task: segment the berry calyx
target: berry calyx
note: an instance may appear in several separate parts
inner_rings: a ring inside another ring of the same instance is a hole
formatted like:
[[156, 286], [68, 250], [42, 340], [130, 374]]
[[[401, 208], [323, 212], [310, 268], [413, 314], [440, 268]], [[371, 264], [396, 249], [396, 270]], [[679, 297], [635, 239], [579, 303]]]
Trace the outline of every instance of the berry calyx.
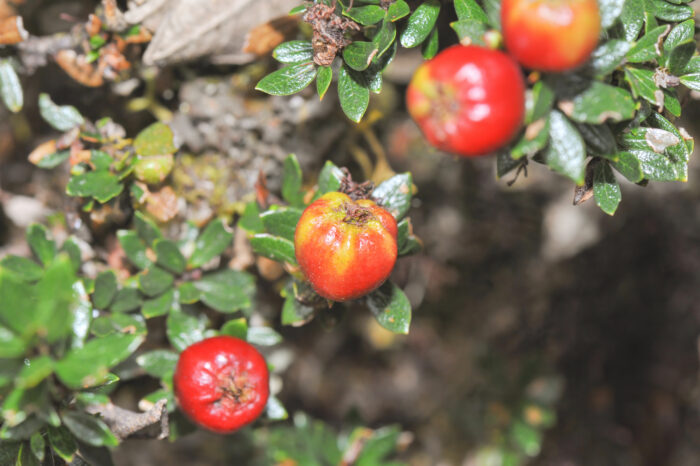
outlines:
[[393, 216], [370, 199], [354, 200], [345, 193], [331, 192], [324, 195], [305, 209], [297, 225], [295, 233], [295, 254], [301, 270], [315, 291], [324, 298], [335, 301], [344, 301], [359, 298], [380, 286], [391, 274], [397, 258], [397, 224]]
[[408, 111], [430, 143], [441, 150], [468, 157], [487, 155], [506, 145], [521, 128], [525, 107], [525, 87], [521, 71], [516, 62], [502, 52], [482, 47], [455, 45], [444, 50], [432, 59], [422, 64], [415, 73], [409, 85], [406, 96]]
[[599, 8], [596, 0], [503, 0], [501, 7], [501, 22], [506, 47], [509, 53], [525, 67], [542, 71], [559, 72], [574, 69], [586, 62], [597, 44], [601, 28]]
[[269, 394], [269, 375], [266, 362], [260, 353], [248, 343], [240, 339], [228, 336], [219, 336], [206, 339], [187, 347], [180, 355], [173, 378], [175, 395], [181, 409], [192, 421], [205, 428], [218, 433], [230, 433], [254, 421], [264, 410]]

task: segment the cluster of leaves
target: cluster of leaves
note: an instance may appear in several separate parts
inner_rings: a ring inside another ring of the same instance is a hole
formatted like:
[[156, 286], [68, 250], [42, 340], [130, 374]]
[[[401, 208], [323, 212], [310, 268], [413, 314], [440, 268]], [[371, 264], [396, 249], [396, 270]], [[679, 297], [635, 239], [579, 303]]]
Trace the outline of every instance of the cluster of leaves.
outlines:
[[[669, 2], [665, 0], [601, 0], [600, 5], [603, 32], [601, 40], [589, 63], [572, 73], [531, 76], [532, 87], [528, 90], [525, 128], [512, 144], [497, 154], [497, 173], [499, 177], [517, 169], [522, 170], [530, 159], [572, 179], [580, 188], [577, 203], [593, 196], [601, 209], [612, 216], [621, 201], [621, 191], [613, 169], [631, 182], [644, 185], [649, 181], [686, 181], [688, 160], [693, 149], [693, 140], [671, 121], [681, 113], [682, 85], [692, 90], [700, 90], [700, 60], [695, 51], [693, 10], [684, 0]], [[403, 47], [423, 46], [423, 55], [428, 60], [438, 51], [438, 31], [435, 26], [440, 10], [440, 1], [422, 1], [412, 13], [403, 0], [388, 2], [368, 0], [355, 2], [350, 9], [343, 1], [337, 4], [335, 14], [356, 20], [368, 41], [354, 40], [343, 50], [338, 79], [338, 94], [343, 112], [354, 121], [360, 121], [368, 105], [370, 92], [381, 92], [381, 74], [397, 51], [397, 20], [408, 17], [398, 40]], [[319, 67], [313, 63], [314, 52], [311, 41], [291, 41], [279, 45], [272, 56], [288, 65], [264, 78], [256, 88], [270, 94], [285, 95], [298, 92], [316, 79], [319, 96], [323, 97], [332, 79], [333, 67]], [[454, 5], [458, 20], [451, 24], [461, 43], [493, 46], [500, 29], [500, 1], [455, 0]], [[292, 13], [304, 12], [305, 6], [295, 9]]]
[[[3, 424], [0, 430], [0, 458], [21, 458], [21, 464], [39, 464], [49, 453], [70, 462], [76, 453], [84, 457], [94, 454], [94, 449], [117, 445], [118, 439], [102, 419], [91, 414], [89, 407], [110, 404], [109, 393], [122, 381], [147, 374], [160, 380], [161, 388], [143, 399], [147, 406], [166, 398], [171, 416], [171, 440], [194, 428], [175, 410], [172, 376], [179, 352], [196, 341], [219, 334], [233, 335], [260, 346], [274, 345], [281, 341], [280, 335], [267, 326], [248, 327], [247, 319], [255, 294], [254, 278], [248, 273], [225, 269], [202, 272], [202, 266], [216, 267], [216, 260], [232, 241], [232, 235], [221, 220], [213, 220], [200, 234], [192, 227], [181, 242], [166, 240], [153, 222], [136, 213], [134, 229], [118, 232], [119, 240], [136, 273], [119, 283], [113, 270], [105, 270], [92, 279], [81, 276], [81, 253], [78, 240], [69, 237], [59, 249], [43, 226], [33, 225], [28, 229], [27, 240], [37, 260], [7, 254], [0, 262], [0, 363], [0, 388]], [[164, 315], [169, 348], [145, 352], [137, 351], [147, 337], [146, 320]], [[271, 396], [267, 411], [267, 418], [282, 419], [288, 415], [279, 401]], [[205, 308], [224, 314], [226, 319], [219, 329], [212, 329]]]
[[[410, 48], [423, 44], [423, 56], [431, 59], [438, 51], [438, 31], [435, 25], [440, 9], [440, 0], [426, 0], [412, 14], [406, 1], [382, 2], [378, 0], [358, 0], [354, 2], [337, 2], [325, 1], [321, 3], [336, 5], [336, 16], [349, 18], [359, 24], [366, 40], [353, 40], [342, 52], [342, 64], [338, 70], [338, 95], [341, 107], [347, 117], [356, 122], [361, 120], [369, 104], [370, 92], [379, 93], [382, 88], [382, 74], [397, 53], [397, 22], [407, 17], [407, 24], [400, 36], [399, 41], [403, 47]], [[331, 65], [321, 66], [314, 64], [314, 52], [311, 40], [298, 40], [282, 43], [273, 52], [274, 58], [286, 66], [262, 79], [257, 85], [257, 89], [272, 95], [289, 95], [300, 91], [308, 86], [315, 78], [319, 98], [323, 98], [331, 83], [335, 69]], [[309, 6], [305, 5], [292, 10], [291, 14], [303, 13]]]
[[[570, 178], [580, 186], [580, 198], [584, 200], [593, 194], [597, 204], [604, 212], [613, 215], [621, 200], [621, 190], [613, 170], [631, 182], [644, 185], [650, 181], [687, 181], [688, 163], [694, 143], [684, 130], [676, 127], [671, 121], [682, 114], [679, 93], [681, 83], [691, 89], [700, 89], [700, 58], [695, 53], [693, 9], [683, 2], [631, 0], [605, 0], [600, 3], [604, 34], [587, 65], [572, 73], [546, 75], [537, 81], [527, 95], [526, 128], [516, 141], [497, 156], [497, 172], [499, 177], [524, 164], [530, 158]], [[498, 27], [498, 5], [486, 2], [484, 11], [472, 0], [460, 0], [455, 2], [460, 20], [452, 24], [462, 39], [478, 40], [480, 31]], [[482, 24], [478, 30], [466, 25]]]
[[387, 426], [375, 430], [364, 427], [357, 427], [350, 432], [338, 435], [328, 426], [320, 421], [310, 419], [301, 412], [293, 416], [293, 426], [276, 426], [268, 430], [259, 431], [258, 436], [264, 447], [266, 457], [264, 464], [301, 464], [309, 466], [332, 466], [342, 464], [352, 464], [358, 466], [398, 466], [405, 464], [392, 459], [403, 444], [402, 433], [398, 426]]
[[[294, 233], [304, 208], [325, 193], [339, 190], [346, 173], [328, 160], [319, 175], [317, 186], [313, 191], [304, 190], [301, 170], [296, 157], [292, 154], [285, 160], [283, 173], [282, 196], [287, 205], [274, 204], [262, 213], [256, 201], [249, 203], [239, 223], [250, 235], [250, 242], [256, 254], [283, 263], [290, 274], [289, 279], [282, 292], [285, 299], [281, 317], [282, 324], [298, 326], [309, 322], [316, 313], [333, 305], [313, 291], [298, 269], [294, 247]], [[410, 218], [406, 217], [411, 204], [413, 188], [411, 173], [397, 174], [378, 185], [372, 193], [372, 198], [394, 216], [398, 223], [398, 256], [405, 256], [421, 250], [421, 242], [413, 233]], [[395, 333], [408, 333], [412, 312], [409, 300], [400, 288], [389, 281], [363, 299], [364, 303], [371, 311], [382, 326]]]
[[75, 107], [68, 105], [56, 105], [46, 93], [39, 96], [39, 106], [42, 117], [56, 130], [63, 132], [62, 136], [39, 145], [29, 156], [29, 160], [40, 168], [52, 169], [69, 160], [71, 176], [65, 190], [68, 195], [85, 199], [83, 210], [91, 211], [127, 192], [130, 196], [131, 202], [136, 207], [144, 206], [148, 212], [160, 221], [169, 221], [174, 214], [174, 209], [169, 208], [176, 198], [170, 186], [160, 186], [170, 173], [174, 165], [174, 154], [177, 150], [172, 131], [166, 124], [159, 122], [154, 123], [143, 130], [133, 140], [125, 138], [124, 129], [108, 118], [97, 121], [94, 125], [83, 117]]

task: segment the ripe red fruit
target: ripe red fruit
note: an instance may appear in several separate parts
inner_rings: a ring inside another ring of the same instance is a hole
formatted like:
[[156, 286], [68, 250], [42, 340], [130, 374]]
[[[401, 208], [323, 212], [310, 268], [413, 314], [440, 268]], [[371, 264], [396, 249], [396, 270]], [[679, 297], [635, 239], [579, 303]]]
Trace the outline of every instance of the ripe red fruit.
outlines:
[[218, 433], [230, 433], [254, 421], [264, 409], [269, 395], [269, 376], [266, 362], [262, 356], [253, 346], [242, 340], [228, 336], [219, 336], [206, 339], [187, 347], [181, 354], [175, 370], [173, 379], [175, 395], [181, 409], [191, 420], [203, 427]]
[[368, 199], [353, 201], [346, 193], [332, 192], [324, 195], [305, 209], [296, 227], [294, 246], [297, 260], [304, 275], [318, 294], [330, 300], [343, 301], [354, 299], [364, 295], [379, 287], [389, 276], [393, 269], [397, 258], [397, 223], [391, 214]]
[[525, 87], [521, 71], [516, 62], [502, 52], [477, 46], [455, 45], [444, 50], [432, 59], [422, 64], [415, 73], [408, 87], [406, 99], [409, 112], [431, 144], [442, 150], [468, 157], [486, 155], [506, 145], [521, 128], [525, 106]]
[[601, 28], [599, 9], [596, 0], [503, 0], [501, 8], [501, 22], [506, 47], [511, 55], [526, 67], [539, 70], [556, 72], [569, 70], [578, 67], [586, 61], [597, 44]]

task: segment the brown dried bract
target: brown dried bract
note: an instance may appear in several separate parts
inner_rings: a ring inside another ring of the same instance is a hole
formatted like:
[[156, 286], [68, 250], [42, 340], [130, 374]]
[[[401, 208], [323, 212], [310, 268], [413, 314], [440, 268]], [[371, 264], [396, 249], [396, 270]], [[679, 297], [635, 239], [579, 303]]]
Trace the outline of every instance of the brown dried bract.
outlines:
[[10, 16], [10, 17], [0, 20], [0, 44], [6, 45], [19, 43], [27, 39], [29, 35], [27, 31], [24, 29], [22, 17], [20, 16]]
[[329, 6], [320, 3], [310, 6], [301, 19], [310, 24], [313, 30], [312, 43], [314, 55], [313, 59], [316, 64], [320, 66], [327, 66], [331, 64], [340, 50], [353, 42], [345, 37], [346, 30], [360, 30], [360, 26], [352, 20], [338, 16], [335, 12], [335, 1], [333, 5]]
[[348, 195], [352, 200], [369, 199], [374, 189], [374, 185], [371, 181], [367, 181], [360, 183], [358, 183], [352, 180], [352, 176], [347, 168], [343, 167], [342, 170], [345, 175], [341, 181], [339, 191]]
[[258, 56], [263, 56], [268, 54], [278, 45], [290, 37], [297, 29], [297, 19], [292, 17], [281, 17], [257, 26], [250, 30], [246, 37], [242, 50], [247, 53], [252, 53]]
[[71, 78], [84, 85], [90, 87], [99, 87], [104, 83], [103, 76], [104, 66], [100, 66], [96, 67], [86, 61], [86, 56], [76, 54], [74, 50], [65, 49], [58, 52], [55, 57], [56, 62]]

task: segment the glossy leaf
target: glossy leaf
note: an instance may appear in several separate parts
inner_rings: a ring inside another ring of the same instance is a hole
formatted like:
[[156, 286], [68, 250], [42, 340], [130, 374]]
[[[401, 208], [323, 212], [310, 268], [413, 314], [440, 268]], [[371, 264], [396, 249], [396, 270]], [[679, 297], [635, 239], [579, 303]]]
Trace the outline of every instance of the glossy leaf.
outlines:
[[180, 274], [185, 270], [186, 262], [176, 243], [169, 240], [161, 239], [155, 242], [153, 246], [157, 259], [157, 264], [176, 274]]
[[260, 209], [255, 201], [251, 201], [246, 204], [244, 211], [238, 222], [238, 226], [242, 228], [247, 232], [252, 234], [264, 232], [264, 227], [260, 218]]
[[437, 27], [432, 30], [427, 40], [422, 43], [422, 54], [424, 59], [428, 60], [432, 58], [437, 54], [439, 46], [438, 28]]
[[94, 319], [90, 329], [93, 335], [99, 337], [103, 337], [115, 333], [119, 334], [126, 333], [133, 335], [146, 335], [147, 331], [144, 317], [138, 314], [112, 313], [110, 314], [101, 316]]
[[14, 113], [19, 112], [23, 106], [23, 93], [20, 81], [14, 68], [7, 59], [0, 60], [0, 96], [7, 109]]
[[117, 281], [116, 276], [113, 271], [110, 270], [99, 273], [95, 281], [95, 291], [93, 295], [93, 303], [97, 309], [105, 309], [109, 307], [117, 292]]
[[644, 0], [626, 0], [623, 7], [619, 20], [624, 32], [624, 39], [628, 42], [634, 41], [638, 36], [642, 29], [644, 21]]
[[146, 295], [150, 297], [156, 296], [162, 293], [171, 287], [174, 281], [173, 275], [157, 266], [153, 266], [146, 270], [141, 274], [139, 276], [139, 289]]
[[600, 45], [594, 50], [588, 63], [587, 68], [591, 70], [595, 76], [602, 77], [609, 74], [622, 64], [631, 47], [630, 43], [624, 40], [612, 39]]
[[189, 268], [196, 268], [201, 267], [219, 255], [232, 243], [233, 237], [233, 233], [230, 229], [224, 222], [224, 220], [219, 218], [211, 221], [195, 242], [195, 248], [189, 259]]
[[378, 51], [373, 60], [375, 61], [383, 55], [391, 46], [394, 42], [396, 37], [396, 27], [394, 23], [388, 20], [385, 20], [376, 35], [372, 38], [372, 42], [375, 44]]
[[695, 12], [691, 6], [683, 4], [673, 4], [663, 0], [650, 0], [653, 12], [656, 17], [662, 20], [672, 22], [678, 22], [686, 20], [692, 17]]
[[333, 75], [333, 69], [329, 66], [319, 66], [316, 78], [317, 92], [319, 96], [319, 99], [323, 99], [331, 84]]
[[64, 254], [59, 254], [52, 263], [48, 265], [43, 276], [36, 285], [37, 301], [33, 302], [32, 322], [29, 328], [34, 328], [37, 334], [41, 335], [50, 343], [54, 343], [70, 334], [73, 318], [73, 310], [77, 303], [78, 296], [73, 287], [76, 280], [72, 264], [68, 256]]
[[180, 303], [192, 304], [200, 300], [201, 294], [199, 290], [195, 286], [192, 282], [183, 282], [178, 288], [178, 292], [179, 296], [178, 298]]
[[346, 64], [351, 68], [357, 71], [362, 71], [368, 68], [373, 58], [378, 53], [378, 48], [376, 44], [372, 42], [360, 41], [354, 41], [343, 49], [343, 57]]
[[71, 462], [77, 449], [77, 445], [73, 436], [68, 429], [64, 426], [55, 427], [49, 426], [47, 432], [48, 441], [53, 451], [66, 462]]
[[638, 63], [656, 60], [658, 57], [657, 52], [655, 48], [660, 36], [666, 32], [666, 26], [660, 26], [653, 29], [647, 33], [630, 49], [626, 55], [627, 62]]
[[387, 282], [378, 289], [368, 295], [366, 301], [369, 308], [381, 326], [394, 333], [407, 334], [409, 330], [411, 318], [411, 305], [407, 298], [401, 289], [391, 282]]
[[621, 174], [630, 181], [634, 183], [638, 183], [643, 179], [644, 175], [642, 171], [640, 162], [635, 155], [629, 152], [619, 152], [617, 155], [618, 160], [611, 165]]
[[621, 200], [621, 194], [620, 187], [608, 163], [604, 161], [597, 164], [594, 169], [593, 180], [594, 195], [596, 203], [603, 211], [609, 215], [614, 214]]
[[383, 19], [385, 15], [384, 9], [377, 5], [367, 5], [365, 6], [354, 6], [351, 9], [343, 11], [343, 15], [348, 17], [362, 25], [369, 26], [377, 23]]
[[151, 299], [143, 301], [141, 308], [142, 315], [147, 319], [167, 314], [171, 309], [173, 305], [175, 297], [175, 289], [170, 288], [161, 295]]
[[486, 23], [473, 19], [464, 19], [450, 23], [451, 28], [455, 31], [461, 43], [465, 45], [470, 44], [478, 45], [482, 46], [486, 45], [484, 39], [484, 35], [488, 29], [488, 25]]
[[91, 415], [81, 411], [66, 411], [61, 416], [64, 425], [81, 441], [93, 446], [115, 446], [119, 443], [117, 439], [104, 422], [99, 417]]
[[604, 30], [613, 25], [613, 24], [622, 12], [625, 0], [598, 0], [599, 10], [601, 21], [601, 26]]
[[252, 300], [256, 290], [253, 276], [245, 272], [233, 270], [223, 270], [218, 272], [204, 275], [201, 279], [194, 282], [194, 286], [200, 291], [201, 295], [200, 300], [217, 311], [229, 313], [248, 308], [252, 305]]
[[412, 254], [418, 252], [422, 249], [422, 241], [413, 234], [413, 229], [410, 218], [405, 218], [398, 223], [397, 245], [399, 257], [400, 256]]
[[129, 260], [140, 269], [145, 269], [151, 266], [152, 264], [146, 253], [146, 247], [139, 237], [136, 232], [129, 230], [119, 230], [117, 233], [117, 237], [124, 252]]
[[145, 370], [150, 375], [157, 378], [163, 378], [166, 374], [174, 372], [179, 357], [177, 353], [166, 350], [154, 350], [140, 355], [136, 359], [137, 364]]
[[440, 11], [440, 4], [439, 0], [427, 0], [418, 6], [409, 18], [408, 23], [400, 38], [401, 45], [406, 48], [414, 47], [421, 44], [428, 36], [434, 27]]
[[599, 124], [609, 121], [617, 122], [630, 119], [634, 116], [636, 109], [636, 104], [629, 92], [621, 88], [601, 83], [594, 81], [585, 91], [574, 97], [569, 106], [565, 108], [563, 104], [560, 106], [571, 119], [582, 123]]
[[80, 113], [75, 107], [68, 105], [60, 106], [54, 103], [48, 94], [42, 92], [39, 96], [39, 108], [42, 118], [53, 127], [60, 131], [67, 131], [83, 123], [84, 119]]
[[148, 246], [150, 246], [154, 243], [156, 239], [162, 238], [162, 234], [156, 224], [142, 213], [138, 211], [134, 215], [134, 225], [139, 238]]
[[282, 195], [284, 199], [293, 206], [303, 206], [303, 198], [302, 185], [303, 181], [301, 168], [295, 154], [289, 154], [285, 159], [283, 164], [282, 181]]
[[56, 244], [49, 236], [48, 230], [42, 225], [38, 224], [31, 224], [27, 230], [26, 235], [26, 239], [32, 251], [42, 264], [47, 265], [52, 261], [56, 254]]
[[413, 186], [411, 173], [405, 173], [396, 175], [378, 185], [372, 193], [372, 197], [380, 205], [390, 212], [398, 221], [405, 216], [410, 207]]
[[142, 303], [141, 297], [138, 289], [127, 287], [119, 290], [116, 294], [109, 309], [113, 312], [129, 312], [138, 309]]
[[55, 363], [55, 372], [63, 383], [70, 388], [77, 389], [91, 387], [103, 383], [106, 379], [109, 369], [121, 362], [133, 353], [143, 341], [144, 337], [139, 335], [119, 334], [114, 333], [101, 338], [95, 338], [86, 343], [84, 347], [70, 350], [63, 359]]
[[282, 208], [270, 210], [263, 213], [260, 218], [261, 218], [265, 227], [266, 231], [272, 235], [281, 237], [293, 242], [297, 224], [302, 214], [302, 210], [289, 207], [291, 208]]
[[257, 326], [259, 327], [249, 327], [247, 333], [247, 341], [252, 344], [260, 346], [272, 346], [282, 342], [282, 336], [273, 329], [269, 327]]
[[298, 40], [281, 43], [273, 51], [273, 57], [278, 61], [282, 63], [292, 64], [293, 63], [307, 63], [313, 59], [313, 49], [310, 41]]
[[340, 188], [342, 179], [344, 178], [344, 174], [342, 170], [330, 161], [326, 161], [323, 168], [320, 173], [318, 179], [318, 190], [316, 196], [319, 196], [328, 192], [338, 191]]
[[202, 340], [206, 337], [205, 332], [208, 321], [204, 314], [193, 315], [178, 308], [174, 308], [168, 316], [166, 324], [168, 339], [175, 349], [182, 351], [189, 346], [197, 342]]
[[454, 5], [455, 11], [459, 20], [474, 20], [483, 23], [487, 23], [488, 19], [484, 11], [475, 0], [455, 0]]
[[96, 170], [87, 172], [77, 175], [71, 177], [66, 187], [66, 193], [71, 196], [88, 197], [92, 197], [101, 203], [105, 203], [117, 196], [123, 191], [124, 187], [120, 182], [118, 176], [113, 174], [106, 170]]
[[22, 389], [27, 389], [35, 387], [53, 372], [54, 361], [48, 356], [39, 356], [25, 361], [24, 366], [15, 379], [15, 387]]
[[397, 0], [390, 4], [387, 10], [386, 16], [389, 21], [394, 22], [410, 14], [410, 8], [405, 0]]
[[369, 90], [368, 85], [362, 75], [353, 71], [344, 64], [340, 69], [338, 83], [338, 95], [342, 109], [348, 118], [355, 122], [359, 122], [367, 109], [369, 102]]
[[281, 323], [284, 325], [299, 326], [304, 324], [311, 320], [315, 313], [315, 309], [300, 302], [296, 299], [293, 293], [289, 293], [284, 302], [281, 315]]
[[312, 82], [316, 75], [316, 68], [313, 62], [309, 62], [290, 65], [285, 67], [266, 76], [257, 84], [256, 89], [271, 95], [290, 95], [300, 91], [306, 87]]
[[549, 121], [550, 125], [550, 143], [545, 151], [544, 156], [547, 165], [554, 170], [570, 178], [578, 184], [582, 184], [584, 180], [585, 162], [586, 153], [584, 144], [580, 135], [564, 115], [555, 110], [550, 113]]
[[296, 264], [294, 245], [292, 242], [286, 239], [265, 233], [253, 236], [250, 240], [251, 245], [255, 253], [279, 262], [287, 262], [292, 264]]
[[220, 334], [232, 336], [243, 340], [247, 339], [248, 326], [245, 318], [239, 318], [230, 320], [224, 323], [220, 330]]

